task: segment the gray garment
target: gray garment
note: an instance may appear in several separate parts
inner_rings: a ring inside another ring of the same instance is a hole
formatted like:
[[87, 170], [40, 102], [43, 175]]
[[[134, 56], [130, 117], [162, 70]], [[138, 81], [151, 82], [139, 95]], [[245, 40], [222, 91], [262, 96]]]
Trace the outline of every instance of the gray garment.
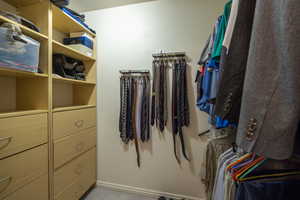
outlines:
[[143, 81], [142, 79], [138, 79], [137, 82], [137, 88], [136, 93], [137, 91], [136, 107], [135, 111], [136, 111], [135, 115], [136, 125], [136, 131], [138, 139], [141, 139], [141, 126], [142, 110], [142, 98], [144, 94], [143, 93]]
[[238, 127], [237, 144], [243, 149], [248, 152], [254, 152], [265, 157], [280, 160], [286, 159], [292, 156], [298, 124], [300, 117], [300, 19], [300, 0], [257, 0], [247, 66], [241, 107], [240, 122]]
[[235, 134], [234, 134], [236, 129], [228, 128], [224, 128], [226, 129], [219, 129], [215, 131], [218, 137], [210, 139], [207, 145], [205, 158], [206, 156], [206, 165], [205, 170], [206, 168], [205, 174], [202, 180], [206, 186], [206, 191], [208, 200], [209, 198], [210, 200], [212, 195], [214, 184], [214, 182], [217, 170], [217, 165], [218, 159], [222, 153], [231, 148], [232, 144], [235, 140]]
[[200, 65], [204, 65], [208, 59], [209, 58], [209, 54], [211, 39], [212, 36], [210, 34], [209, 37], [203, 50], [201, 54], [200, 59], [198, 63]]
[[225, 159], [220, 162], [218, 174], [217, 174], [214, 188], [213, 193], [212, 199], [215, 200], [224, 200], [225, 190], [224, 186], [225, 182], [225, 169], [227, 166], [238, 158], [236, 154], [234, 153], [232, 153], [225, 157]]
[[224, 200], [235, 200], [235, 196], [236, 186], [235, 182], [231, 176], [229, 172], [225, 172], [224, 189]]

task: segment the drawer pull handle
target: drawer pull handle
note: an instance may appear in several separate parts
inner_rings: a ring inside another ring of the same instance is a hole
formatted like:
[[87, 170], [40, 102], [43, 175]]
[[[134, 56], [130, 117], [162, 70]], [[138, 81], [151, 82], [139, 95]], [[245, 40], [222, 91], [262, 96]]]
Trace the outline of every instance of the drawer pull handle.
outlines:
[[[7, 143], [6, 143], [1, 147], [0, 145], [0, 151], [3, 147], [4, 148], [11, 142], [13, 137], [3, 137], [5, 138], [0, 138], [0, 142], [5, 141], [7, 141]], [[0, 181], [0, 183], [1, 183], [1, 182]]]
[[7, 185], [1, 190], [0, 191], [1, 192], [2, 192], [8, 187], [12, 180], [12, 177], [8, 177], [0, 179], [0, 184], [7, 182]]
[[84, 120], [79, 120], [75, 122], [75, 126], [78, 128], [82, 128], [84, 123]]

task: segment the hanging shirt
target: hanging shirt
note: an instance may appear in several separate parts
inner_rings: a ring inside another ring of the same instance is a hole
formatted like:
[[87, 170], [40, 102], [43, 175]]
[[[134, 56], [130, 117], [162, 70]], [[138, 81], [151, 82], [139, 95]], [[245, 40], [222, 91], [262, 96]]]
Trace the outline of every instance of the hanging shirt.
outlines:
[[207, 113], [211, 113], [211, 106], [208, 102], [211, 98], [210, 94], [211, 92], [212, 75], [213, 69], [218, 64], [214, 62], [216, 61], [210, 59], [212, 52], [213, 46], [216, 38], [216, 34], [218, 31], [219, 25], [221, 21], [221, 17], [219, 17], [214, 26], [213, 32], [214, 33], [210, 35], [208, 42], [209, 40], [209, 44], [206, 45], [201, 55], [200, 59], [199, 64], [204, 64], [203, 69], [203, 73], [201, 74], [200, 75], [198, 71], [198, 78], [196, 81], [199, 86], [198, 85], [199, 95], [200, 93], [202, 94], [198, 96], [197, 101], [197, 107], [202, 111]]
[[213, 49], [212, 58], [220, 57], [221, 56], [222, 46], [226, 30], [230, 14], [232, 4], [232, 0], [231, 0], [227, 3], [226, 4], [224, 9], [224, 13], [222, 17], [221, 21], [219, 25], [219, 29], [217, 33], [216, 38]]

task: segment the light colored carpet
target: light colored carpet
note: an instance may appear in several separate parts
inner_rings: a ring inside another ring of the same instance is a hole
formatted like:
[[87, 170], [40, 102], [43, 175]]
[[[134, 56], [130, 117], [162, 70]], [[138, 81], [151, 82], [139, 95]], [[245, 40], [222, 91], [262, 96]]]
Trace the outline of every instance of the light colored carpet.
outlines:
[[115, 191], [106, 188], [100, 187], [96, 187], [82, 200], [155, 200], [157, 199], [142, 196], [140, 195], [123, 192]]

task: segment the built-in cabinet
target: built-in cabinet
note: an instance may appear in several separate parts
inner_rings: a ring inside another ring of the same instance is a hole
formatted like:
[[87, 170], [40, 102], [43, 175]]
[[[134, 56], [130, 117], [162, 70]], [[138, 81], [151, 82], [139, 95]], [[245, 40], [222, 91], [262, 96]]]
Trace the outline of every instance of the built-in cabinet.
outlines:
[[[96, 110], [96, 48], [92, 57], [63, 45], [62, 40], [71, 32], [87, 32], [93, 37], [96, 44], [96, 35], [71, 18], [47, 0], [2, 0], [9, 5], [0, 9], [7, 9], [11, 12], [15, 12], [35, 23], [41, 29], [40, 33], [18, 24], [24, 34], [31, 37], [40, 42], [40, 48], [39, 67], [43, 73], [32, 73], [0, 67], [0, 91], [1, 95], [0, 102], [0, 200], [22, 200], [26, 199], [39, 200], [79, 200], [96, 182], [96, 133], [97, 129]], [[86, 69], [87, 77], [85, 81], [57, 77], [52, 74], [52, 57], [53, 53], [61, 53], [80, 60], [84, 62]], [[17, 23], [0, 15], [0, 22]]]

